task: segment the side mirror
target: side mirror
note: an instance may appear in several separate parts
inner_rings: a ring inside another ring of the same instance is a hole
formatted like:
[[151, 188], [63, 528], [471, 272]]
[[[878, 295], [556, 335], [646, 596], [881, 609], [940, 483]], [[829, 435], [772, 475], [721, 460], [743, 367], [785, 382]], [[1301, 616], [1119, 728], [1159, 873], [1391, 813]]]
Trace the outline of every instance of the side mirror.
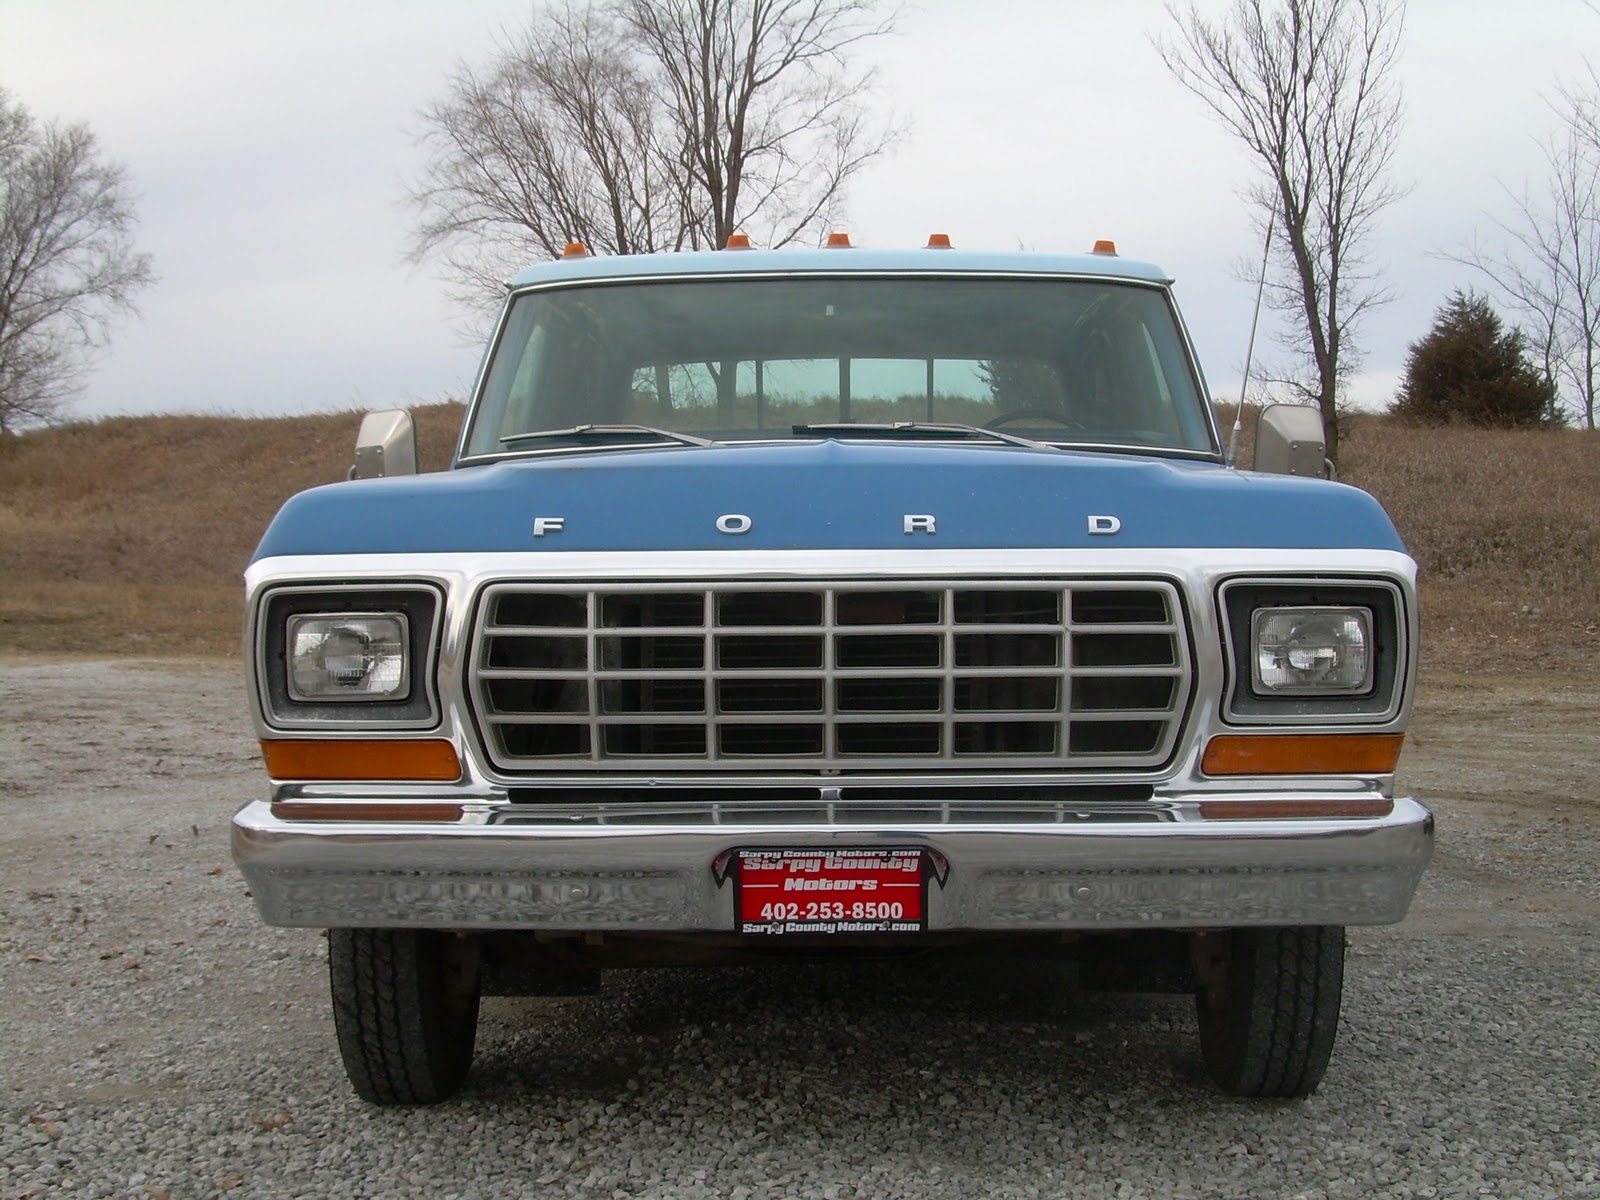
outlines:
[[414, 422], [408, 410], [388, 410], [365, 414], [360, 427], [354, 463], [349, 472], [349, 479], [363, 479], [397, 475], [410, 475], [418, 473], [418, 460]]
[[1321, 414], [1317, 409], [1301, 405], [1275, 404], [1261, 410], [1257, 424], [1254, 458], [1255, 471], [1310, 477], [1324, 477], [1329, 473]]

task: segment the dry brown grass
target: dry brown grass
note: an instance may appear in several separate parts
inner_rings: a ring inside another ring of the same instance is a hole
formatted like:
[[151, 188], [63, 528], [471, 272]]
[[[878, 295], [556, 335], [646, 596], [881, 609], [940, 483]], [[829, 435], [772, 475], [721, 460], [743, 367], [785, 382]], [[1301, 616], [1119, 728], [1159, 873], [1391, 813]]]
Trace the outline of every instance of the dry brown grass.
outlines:
[[1475, 667], [1543, 669], [1593, 664], [1600, 655], [1600, 432], [1497, 431], [1460, 427], [1420, 428], [1382, 416], [1355, 417], [1344, 442], [1343, 479], [1372, 493], [1385, 505], [1419, 565], [1424, 613], [1424, 645], [1432, 662], [1470, 671]]
[[[342, 478], [351, 458], [360, 414], [353, 413], [274, 419], [184, 416], [119, 418], [39, 430], [0, 441], [0, 652], [235, 654], [239, 638], [243, 569], [274, 511], [294, 492]], [[439, 469], [448, 463], [461, 407], [444, 404], [416, 410], [425, 469]]]
[[[40, 430], [0, 443], [0, 652], [233, 654], [238, 650], [242, 570], [273, 512], [293, 492], [341, 478], [350, 460], [359, 413], [293, 418], [162, 417], [126, 418]], [[1593, 664], [1600, 651], [1600, 434], [1411, 429], [1383, 417], [1356, 417], [1346, 435], [1344, 477], [1384, 501], [1422, 568], [1426, 658], [1431, 666], [1453, 669], [1533, 670]], [[424, 469], [439, 469], [448, 463], [461, 407], [442, 404], [417, 410]], [[1243, 461], [1250, 461], [1248, 416]]]

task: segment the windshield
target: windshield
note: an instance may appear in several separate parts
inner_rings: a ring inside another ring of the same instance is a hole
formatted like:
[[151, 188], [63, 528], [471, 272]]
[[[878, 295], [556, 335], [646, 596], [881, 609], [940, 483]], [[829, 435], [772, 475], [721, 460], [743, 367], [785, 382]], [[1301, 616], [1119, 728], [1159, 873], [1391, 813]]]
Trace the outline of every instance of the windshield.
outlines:
[[492, 356], [463, 454], [467, 458], [552, 448], [520, 435], [595, 425], [632, 425], [725, 441], [821, 436], [795, 426], [924, 422], [984, 426], [1041, 441], [1215, 453], [1213, 437], [1188, 354], [1164, 289], [1099, 279], [858, 277], [638, 281], [546, 288], [515, 297]]

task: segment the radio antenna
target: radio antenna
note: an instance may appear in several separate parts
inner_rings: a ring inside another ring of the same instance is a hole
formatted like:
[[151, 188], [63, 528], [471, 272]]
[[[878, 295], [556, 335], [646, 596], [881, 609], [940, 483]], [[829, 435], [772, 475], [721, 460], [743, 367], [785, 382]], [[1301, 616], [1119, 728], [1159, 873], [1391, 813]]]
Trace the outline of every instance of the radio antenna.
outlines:
[[1276, 215], [1274, 211], [1270, 217], [1266, 235], [1261, 268], [1258, 278], [1258, 288], [1247, 347], [1247, 352], [1241, 389], [1227, 455], [1227, 464], [1230, 468], [1236, 465], [1242, 429], [1242, 419], [1250, 372], [1253, 360], [1253, 351], [1263, 298], [1265, 278], [1267, 272]]

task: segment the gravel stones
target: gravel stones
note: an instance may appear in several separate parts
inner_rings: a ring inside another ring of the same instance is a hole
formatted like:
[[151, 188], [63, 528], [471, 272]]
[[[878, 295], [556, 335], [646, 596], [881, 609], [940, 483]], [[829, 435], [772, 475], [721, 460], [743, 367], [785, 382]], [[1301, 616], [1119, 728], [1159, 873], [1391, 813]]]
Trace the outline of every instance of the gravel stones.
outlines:
[[[1191, 1005], [1182, 998], [1108, 995], [1078, 990], [1068, 969], [1049, 963], [897, 962], [611, 973], [597, 998], [485, 1000], [477, 1060], [462, 1097], [433, 1110], [375, 1110], [353, 1098], [340, 1068], [328, 1013], [323, 937], [262, 926], [226, 853], [227, 818], [262, 787], [232, 665], [51, 664], [0, 667], [0, 862], [0, 1200], [18, 1197], [625, 1197], [844, 1200], [908, 1197], [1301, 1197], [1600, 1197], [1600, 852], [1592, 824], [1570, 820], [1579, 798], [1518, 808], [1513, 824], [1495, 792], [1429, 749], [1448, 740], [1452, 713], [1423, 709], [1440, 736], [1406, 752], [1441, 820], [1441, 850], [1406, 924], [1352, 931], [1341, 1036], [1325, 1084], [1305, 1102], [1254, 1103], [1220, 1097], [1202, 1076]], [[1573, 750], [1534, 733], [1505, 752], [1537, 763]]]

